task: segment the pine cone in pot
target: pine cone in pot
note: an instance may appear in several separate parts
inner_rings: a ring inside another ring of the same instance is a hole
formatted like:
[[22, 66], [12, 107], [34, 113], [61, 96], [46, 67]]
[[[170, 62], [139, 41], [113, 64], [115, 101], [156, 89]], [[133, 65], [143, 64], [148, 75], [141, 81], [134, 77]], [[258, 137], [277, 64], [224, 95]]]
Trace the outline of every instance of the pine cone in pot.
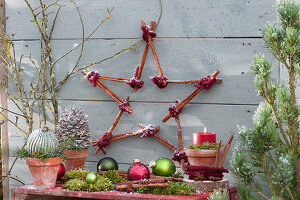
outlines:
[[59, 119], [59, 123], [57, 126], [56, 134], [60, 142], [66, 141], [67, 140], [71, 138], [72, 142], [76, 143], [81, 146], [80, 147], [84, 148], [88, 148], [91, 146], [90, 133], [90, 129], [88, 123], [88, 116], [84, 114], [84, 112], [81, 108], [76, 106], [77, 105], [73, 105], [66, 107], [64, 111], [61, 114]]
[[65, 149], [64, 154], [66, 158], [65, 167], [67, 171], [80, 167], [84, 167], [85, 161], [88, 155], [88, 149], [91, 145], [90, 134], [90, 129], [88, 123], [88, 116], [84, 114], [83, 110], [75, 105], [71, 105], [66, 108], [61, 114], [59, 119], [59, 123], [56, 128], [56, 134], [59, 140], [59, 142], [63, 142], [65, 145]]

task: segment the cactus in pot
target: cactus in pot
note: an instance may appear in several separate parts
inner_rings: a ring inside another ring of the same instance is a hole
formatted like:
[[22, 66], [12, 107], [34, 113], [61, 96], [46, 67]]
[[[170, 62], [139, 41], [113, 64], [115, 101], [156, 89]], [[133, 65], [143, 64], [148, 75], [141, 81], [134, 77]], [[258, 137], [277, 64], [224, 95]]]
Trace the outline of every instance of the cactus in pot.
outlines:
[[60, 114], [59, 122], [56, 128], [56, 134], [60, 142], [65, 142], [65, 149], [64, 154], [66, 157], [65, 161], [65, 165], [66, 171], [73, 170], [73, 169], [83, 167], [85, 163], [85, 159], [87, 158], [88, 154], [88, 149], [91, 145], [90, 134], [90, 129], [88, 123], [88, 116], [84, 114], [83, 110], [75, 105], [67, 106], [64, 111]]
[[54, 133], [50, 131], [48, 127], [44, 127], [34, 131], [29, 135], [26, 146], [15, 151], [15, 155], [21, 158], [26, 158], [26, 163], [28, 166], [32, 177], [33, 185], [38, 188], [51, 188], [55, 187], [58, 170], [62, 160], [61, 156], [62, 150], [57, 138]]
[[50, 130], [49, 132], [49, 128], [45, 126], [45, 127], [36, 130], [31, 133], [28, 138], [27, 143], [27, 149], [30, 154], [32, 154], [37, 153], [41, 151], [50, 152], [56, 152], [54, 151], [58, 150], [58, 145], [59, 143], [57, 138]]

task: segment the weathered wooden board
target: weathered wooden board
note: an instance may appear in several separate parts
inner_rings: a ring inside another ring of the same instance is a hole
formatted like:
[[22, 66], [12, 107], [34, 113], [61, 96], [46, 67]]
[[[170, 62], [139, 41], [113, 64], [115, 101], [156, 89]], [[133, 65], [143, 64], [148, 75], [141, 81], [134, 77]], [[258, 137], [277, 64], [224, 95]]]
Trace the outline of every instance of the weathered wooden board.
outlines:
[[[247, 0], [242, 1], [238, 0], [232, 0], [226, 1], [220, 0], [210, 1], [188, 0], [184, 1], [176, 0], [163, 0], [163, 13], [160, 24], [157, 28], [158, 36], [161, 37], [261, 37], [260, 31], [266, 21], [275, 21], [274, 0]], [[91, 0], [87, 1], [77, 1], [81, 11], [85, 24], [85, 30], [88, 35], [106, 15], [106, 9], [114, 7], [111, 21], [107, 21], [102, 27], [93, 37], [98, 38], [139, 38], [141, 34], [140, 29], [140, 19], [145, 19], [147, 23], [151, 20], [157, 20], [160, 12], [159, 0], [150, 0], [146, 1], [136, 0], [125, 1], [119, 0]], [[8, 20], [7, 29], [9, 33], [14, 34], [16, 39], [39, 39], [40, 36], [35, 26], [31, 21], [31, 14], [23, 0], [10, 0], [6, 2]], [[81, 38], [81, 27], [78, 15], [73, 5], [67, 0], [62, 0], [61, 3], [66, 5], [62, 10], [61, 15], [57, 22], [54, 38]], [[39, 5], [38, 1], [30, 0], [35, 5]]]
[[[231, 133], [237, 136], [237, 124], [252, 126], [252, 116], [258, 104], [261, 100], [256, 94], [252, 75], [248, 69], [254, 54], [260, 52], [265, 53], [267, 57], [272, 58], [264, 47], [260, 31], [266, 22], [275, 20], [274, 0], [265, 1], [255, 0], [242, 1], [236, 0], [223, 1], [171, 0], [162, 0], [163, 6], [163, 14], [157, 30], [158, 37], [153, 41], [164, 73], [171, 80], [177, 80], [198, 79], [218, 69], [221, 71], [220, 77], [224, 83], [214, 85], [211, 90], [205, 91], [196, 97], [192, 102], [185, 107], [181, 116], [182, 121], [184, 146], [191, 143], [192, 132], [202, 131], [204, 126], [218, 135], [217, 140], [221, 139], [225, 143]], [[94, 39], [86, 43], [83, 58], [78, 66], [83, 66], [111, 55], [120, 50], [129, 46], [141, 38], [140, 19], [144, 18], [147, 23], [151, 20], [157, 20], [159, 15], [159, 0], [151, 0], [147, 1], [131, 0], [124, 2], [120, 0], [83, 0], [77, 2], [81, 10], [85, 25], [86, 36], [106, 15], [106, 8], [115, 7], [112, 16], [93, 37]], [[157, 70], [151, 51], [149, 51], [142, 77], [145, 82], [144, 88], [135, 93], [126, 85], [105, 81], [109, 87], [121, 97], [131, 96], [131, 105], [134, 111], [132, 115], [124, 114], [113, 133], [123, 133], [138, 130], [137, 125], [151, 123], [161, 126], [160, 135], [177, 145], [176, 125], [172, 118], [165, 124], [159, 120], [167, 113], [169, 105], [177, 99], [183, 99], [195, 88], [191, 85], [170, 85], [162, 90], [157, 88], [147, 77], [157, 75]], [[97, 139], [102, 133], [108, 130], [118, 111], [117, 104], [111, 100], [101, 89], [93, 87], [80, 73], [74, 76], [64, 85], [59, 94], [60, 101], [59, 108], [61, 112], [67, 105], [75, 104], [83, 108], [88, 115], [93, 139]], [[28, 56], [30, 52], [35, 60], [39, 62], [40, 47], [39, 41], [40, 37], [31, 19], [31, 15], [23, 0], [7, 0], [6, 5], [8, 19], [7, 28], [9, 34], [15, 34], [16, 49]], [[147, 165], [151, 160], [164, 156], [171, 157], [171, 151], [152, 138], [141, 138], [137, 136], [112, 143], [106, 154], [115, 158], [120, 164], [120, 169], [127, 170], [133, 159], [138, 158]], [[56, 58], [80, 42], [81, 34], [81, 28], [78, 16], [74, 8], [67, 0], [61, 0], [66, 6], [62, 8], [62, 14], [58, 20], [53, 43], [54, 54]], [[136, 48], [91, 69], [99, 71], [102, 75], [110, 75], [131, 78], [134, 70], [140, 63], [144, 47], [144, 41]], [[73, 67], [79, 52], [76, 51], [57, 64], [57, 74], [60, 79]], [[29, 171], [24, 161], [18, 161], [12, 172], [13, 176], [17, 176], [27, 183], [31, 182]], [[10, 124], [9, 128], [10, 140], [10, 151], [23, 144], [23, 134]], [[28, 59], [24, 59], [25, 87], [35, 75], [34, 70]], [[94, 147], [90, 149], [87, 164], [88, 169], [95, 171], [97, 163], [104, 154], [93, 156]], [[274, 68], [272, 76], [276, 79], [280, 78], [279, 64], [271, 58]], [[235, 138], [224, 166], [229, 168], [229, 159], [236, 142]], [[11, 186], [19, 185], [19, 183], [12, 181]], [[9, 108], [16, 110], [14, 106], [10, 103]], [[10, 90], [15, 91], [11, 83]], [[37, 119], [34, 124], [37, 128]], [[29, 2], [38, 3], [32, 0]]]
[[[164, 74], [171, 80], [179, 80], [198, 79], [211, 73], [218, 69], [221, 71], [219, 77], [223, 79], [223, 83], [214, 85], [212, 90], [205, 91], [193, 100], [193, 102], [209, 103], [250, 104], [256, 104], [261, 100], [256, 94], [253, 79], [254, 75], [249, 71], [249, 66], [255, 53], [262, 52], [268, 55], [267, 51], [263, 46], [263, 41], [260, 39], [159, 39], [154, 42]], [[108, 86], [118, 95], [123, 99], [130, 95], [132, 101], [156, 101], [173, 102], [177, 99], [182, 99], [195, 89], [193, 85], [187, 85], [169, 84], [167, 88], [163, 89], [159, 89], [150, 81], [149, 76], [153, 76], [158, 74], [152, 53], [153, 52], [149, 52], [143, 72], [142, 78], [145, 82], [144, 87], [135, 93], [132, 88], [125, 84], [108, 81], [102, 81]], [[128, 51], [112, 60], [105, 61], [103, 64], [90, 67], [95, 70], [104, 75], [131, 78], [135, 69], [139, 64], [143, 52], [144, 44], [140, 44], [135, 50]], [[62, 88], [59, 95], [63, 99], [107, 100], [111, 98], [99, 88], [93, 88], [92, 84], [79, 72], [70, 79]], [[111, 55], [115, 52], [132, 44], [135, 40], [93, 40], [85, 44], [85, 51], [82, 61], [79, 66], [83, 66]], [[57, 76], [59, 81], [69, 71], [72, 69], [77, 60], [78, 52], [75, 52], [59, 62], [57, 66], [58, 71]], [[34, 59], [39, 60], [39, 41], [32, 42], [16, 42], [16, 48], [21, 52], [27, 52], [27, 57], [31, 51]], [[53, 42], [54, 56], [58, 57], [74, 45], [74, 41], [63, 40]], [[24, 82], [26, 87], [35, 75], [36, 71], [28, 59], [24, 59]], [[277, 79], [279, 70], [276, 61], [272, 58], [274, 69], [273, 77]], [[74, 91], [74, 87], [81, 90]]]

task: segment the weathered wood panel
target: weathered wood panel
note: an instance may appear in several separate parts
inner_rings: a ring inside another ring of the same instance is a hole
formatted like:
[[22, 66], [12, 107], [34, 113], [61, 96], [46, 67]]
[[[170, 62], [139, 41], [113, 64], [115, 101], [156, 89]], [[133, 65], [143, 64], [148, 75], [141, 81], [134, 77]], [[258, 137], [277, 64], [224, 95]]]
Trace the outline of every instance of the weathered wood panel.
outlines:
[[[159, 39], [154, 42], [164, 74], [171, 80], [185, 80], [192, 79], [196, 80], [213, 72], [218, 68], [221, 72], [219, 77], [223, 79], [223, 83], [218, 83], [213, 86], [213, 90], [205, 91], [193, 100], [193, 102], [209, 103], [244, 104], [256, 104], [262, 100], [256, 94], [253, 79], [254, 75], [250, 72], [249, 67], [254, 54], [260, 52], [265, 53], [268, 57], [268, 52], [263, 46], [263, 41], [260, 39]], [[194, 89], [193, 85], [187, 85], [169, 84], [167, 88], [163, 89], [159, 89], [150, 81], [149, 76], [153, 76], [158, 74], [152, 53], [153, 52], [149, 52], [141, 79], [145, 81], [144, 87], [135, 93], [128, 85], [104, 80], [103, 82], [122, 98], [130, 96], [132, 101], [156, 101], [173, 102], [177, 99], [183, 99]], [[144, 44], [140, 44], [136, 49], [128, 51], [112, 60], [108, 60], [100, 65], [93, 66], [91, 69], [96, 70], [101, 74], [111, 76], [117, 76], [127, 78], [131, 78], [135, 69], [139, 64], [143, 53]], [[62, 88], [59, 94], [60, 98], [65, 99], [108, 100], [111, 98], [99, 88], [93, 88], [92, 84], [88, 82], [80, 72], [69, 79]], [[82, 61], [79, 66], [83, 66], [111, 55], [121, 49], [125, 48], [137, 40], [93, 40], [86, 43], [85, 50]], [[58, 71], [57, 76], [59, 81], [69, 71], [72, 69], [77, 59], [78, 51], [63, 59], [57, 66]], [[39, 46], [39, 41], [25, 42], [16, 42], [16, 48], [21, 52], [26, 52], [27, 57], [31, 52], [38, 64]], [[58, 57], [74, 45], [74, 41], [63, 40], [53, 42], [54, 56]], [[24, 78], [24, 85], [28, 87], [30, 82], [35, 75], [36, 71], [28, 59], [24, 59], [24, 75], [29, 78]], [[273, 78], [279, 77], [276, 60], [270, 58], [274, 65]], [[74, 87], [81, 90], [74, 91]]]
[[[253, 76], [250, 72], [248, 67], [255, 53], [262, 52], [271, 57], [263, 46], [260, 29], [264, 26], [265, 21], [275, 21], [274, 0], [263, 1], [255, 0], [242, 1], [236, 0], [223, 1], [171, 0], [163, 0], [163, 14], [157, 30], [158, 37], [154, 42], [164, 73], [170, 79], [197, 79], [219, 69], [224, 83], [214, 85], [211, 90], [205, 91], [185, 107], [181, 116], [182, 120], [184, 147], [191, 142], [192, 132], [203, 130], [203, 126], [207, 126], [209, 130], [217, 133], [219, 139], [225, 143], [230, 133], [237, 134], [236, 124], [240, 124], [252, 127], [252, 117], [257, 105], [261, 100], [256, 94], [253, 82]], [[129, 0], [125, 2], [119, 0], [87, 1], [78, 1], [85, 22], [87, 35], [105, 16], [106, 8], [115, 7], [112, 17], [93, 37], [94, 39], [86, 43], [85, 51], [80, 66], [88, 64], [93, 61], [109, 56], [139, 40], [141, 36], [140, 25], [140, 19], [144, 18], [147, 23], [151, 20], [157, 20], [159, 13], [159, 0], [142, 1], [134, 0]], [[133, 111], [133, 115], [124, 115], [113, 133], [123, 133], [138, 129], [136, 125], [151, 123], [162, 126], [159, 134], [176, 145], [177, 141], [175, 121], [171, 119], [165, 124], [159, 121], [166, 113], [171, 102], [186, 97], [194, 88], [193, 86], [171, 85], [160, 91], [147, 77], [158, 74], [151, 51], [149, 51], [142, 77], [145, 82], [145, 87], [135, 93], [128, 86], [106, 81], [107, 85], [121, 97], [131, 96]], [[117, 104], [111, 100], [101, 89], [93, 87], [80, 73], [71, 78], [59, 93], [60, 101], [60, 111], [72, 103], [82, 107], [88, 115], [93, 139], [97, 138], [110, 127], [118, 111]], [[24, 4], [23, 0], [8, 0], [6, 4], [8, 20], [8, 32], [15, 35], [18, 50], [27, 55], [31, 52], [34, 58], [39, 62], [40, 49], [38, 40], [40, 37], [33, 24], [28, 9]], [[140, 158], [143, 163], [148, 163], [153, 159], [164, 156], [171, 157], [171, 151], [151, 138], [134, 137], [112, 143], [107, 151], [108, 155], [113, 157], [121, 164], [120, 168], [126, 170], [134, 158]], [[80, 41], [81, 31], [78, 17], [75, 10], [68, 1], [62, 0], [66, 5], [62, 10], [55, 32], [53, 45], [55, 58], [61, 55]], [[144, 44], [140, 44], [136, 48], [93, 68], [104, 75], [111, 75], [123, 77], [131, 77], [142, 56]], [[65, 58], [57, 66], [60, 79], [73, 66], [78, 55], [77, 51]], [[26, 183], [30, 183], [30, 174], [23, 160], [18, 162], [12, 173], [22, 179]], [[23, 143], [22, 139], [24, 135], [10, 124], [9, 129], [11, 150]], [[93, 156], [95, 148], [91, 148], [87, 164], [88, 169], [95, 170], [97, 162], [103, 155]], [[25, 59], [24, 72], [28, 78], [24, 80], [26, 86], [34, 75], [33, 69], [29, 61]], [[276, 80], [280, 76], [278, 63], [272, 60], [275, 66], [273, 76]], [[228, 161], [233, 148], [232, 147], [224, 166], [229, 167]], [[12, 181], [12, 185], [20, 184]], [[11, 105], [12, 110], [17, 110]], [[218, 37], [228, 37], [223, 39]]]
[[[188, 0], [183, 1], [177, 0], [163, 0], [163, 13], [160, 24], [157, 28], [158, 36], [161, 37], [261, 37], [260, 30], [264, 25], [266, 21], [272, 21], [276, 18], [273, 6], [274, 0], [263, 1], [259, 0], [231, 0], [227, 1], [219, 0], [210, 1]], [[160, 12], [159, 0], [149, 0], [145, 1], [137, 0], [124, 1], [120, 0], [90, 0], [88, 1], [77, 1], [82, 13], [86, 28], [86, 33], [89, 34], [93, 29], [106, 15], [106, 9], [114, 7], [111, 21], [109, 21], [93, 36], [96, 38], [139, 38], [141, 34], [140, 29], [140, 19], [144, 18], [147, 22], [151, 20], [157, 20]], [[9, 33], [15, 34], [15, 39], [39, 39], [40, 37], [34, 25], [31, 21], [31, 14], [23, 0], [10, 0], [6, 4], [7, 8], [8, 24], [7, 29]], [[58, 21], [55, 33], [54, 38], [81, 38], [81, 28], [78, 15], [73, 5], [67, 0], [61, 2], [66, 5], [62, 10], [61, 15]], [[38, 1], [30, 0], [33, 4], [38, 5]]]

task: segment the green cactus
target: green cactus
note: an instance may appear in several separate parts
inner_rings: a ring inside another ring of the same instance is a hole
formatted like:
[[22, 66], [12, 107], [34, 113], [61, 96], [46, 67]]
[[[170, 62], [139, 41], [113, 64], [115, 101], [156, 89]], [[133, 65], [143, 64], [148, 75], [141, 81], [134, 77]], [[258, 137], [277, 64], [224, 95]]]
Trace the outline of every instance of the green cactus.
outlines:
[[54, 133], [51, 132], [48, 127], [47, 128], [46, 126], [41, 129], [38, 129], [32, 132], [29, 136], [27, 142], [27, 149], [30, 154], [32, 154], [40, 152], [41, 150], [49, 152], [55, 152], [58, 148], [58, 144], [59, 146], [58, 140]]

